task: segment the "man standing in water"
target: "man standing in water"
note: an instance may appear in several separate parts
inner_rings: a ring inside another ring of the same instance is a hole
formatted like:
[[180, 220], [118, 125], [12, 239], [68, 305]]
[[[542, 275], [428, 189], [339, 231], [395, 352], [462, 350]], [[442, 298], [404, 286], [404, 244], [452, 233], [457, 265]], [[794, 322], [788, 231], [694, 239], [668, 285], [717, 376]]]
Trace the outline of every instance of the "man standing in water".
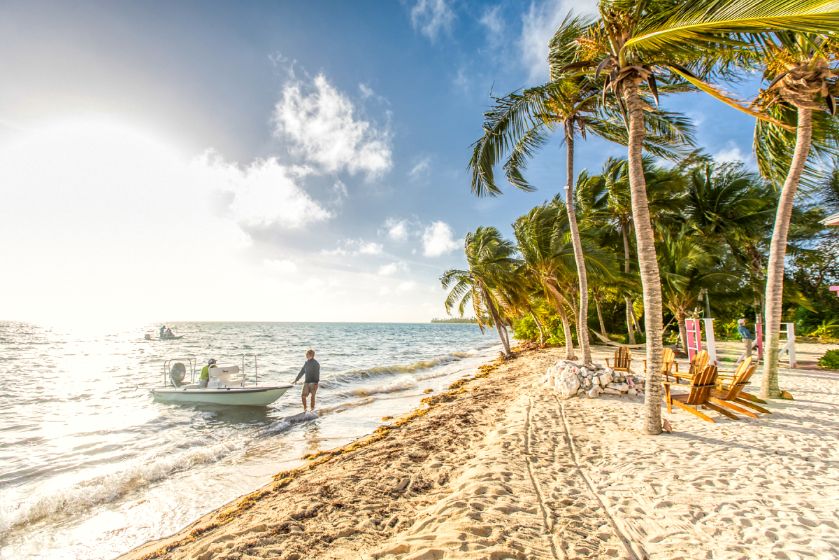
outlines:
[[305, 374], [304, 383], [302, 393], [302, 401], [304, 409], [304, 414], [307, 410], [306, 403], [307, 396], [311, 395], [310, 400], [310, 409], [313, 413], [315, 409], [315, 396], [319, 383], [320, 365], [314, 358], [315, 354], [314, 350], [309, 349], [306, 354], [307, 359], [294, 382], [296, 384], [299, 379]]

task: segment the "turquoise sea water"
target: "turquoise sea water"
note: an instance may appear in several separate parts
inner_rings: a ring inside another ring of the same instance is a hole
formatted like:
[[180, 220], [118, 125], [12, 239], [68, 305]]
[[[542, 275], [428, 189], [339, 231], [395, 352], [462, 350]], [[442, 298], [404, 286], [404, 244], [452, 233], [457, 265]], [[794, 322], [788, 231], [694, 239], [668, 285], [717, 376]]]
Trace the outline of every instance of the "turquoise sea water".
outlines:
[[[297, 465], [303, 453], [336, 447], [377, 428], [383, 416], [401, 414], [417, 406], [426, 389], [438, 391], [456, 379], [473, 374], [477, 365], [498, 354], [497, 339], [468, 324], [173, 323], [174, 331], [185, 338], [175, 341], [144, 340], [143, 333], [156, 331], [156, 324], [102, 335], [82, 335], [20, 323], [0, 323], [0, 358], [6, 371], [0, 396], [0, 558], [111, 558], [146, 541], [171, 534], [199, 516], [269, 481], [273, 473]], [[241, 364], [241, 354], [257, 354], [260, 383], [292, 382], [308, 348], [315, 348], [322, 370], [318, 399], [319, 419], [293, 423], [285, 419], [301, 411], [298, 386], [264, 409], [166, 405], [154, 402], [147, 389], [163, 383], [162, 364], [167, 357], [195, 357], [199, 364], [214, 356], [223, 364]]]

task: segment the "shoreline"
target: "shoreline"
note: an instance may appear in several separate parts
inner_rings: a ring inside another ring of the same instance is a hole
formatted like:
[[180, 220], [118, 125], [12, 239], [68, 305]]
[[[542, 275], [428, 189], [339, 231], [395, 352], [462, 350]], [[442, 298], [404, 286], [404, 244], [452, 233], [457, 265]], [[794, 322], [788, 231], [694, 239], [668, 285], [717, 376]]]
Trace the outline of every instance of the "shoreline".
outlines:
[[[797, 401], [770, 403], [773, 414], [754, 420], [703, 422], [684, 413], [667, 414], [676, 432], [656, 437], [641, 436], [635, 430], [642, 399], [622, 397], [561, 401], [541, 384], [546, 367], [561, 357], [562, 349], [525, 350], [510, 361], [496, 360], [479, 367], [475, 375], [452, 384], [447, 391], [423, 399], [423, 406], [342, 447], [308, 456], [305, 465], [278, 473], [271, 483], [205, 515], [169, 537], [149, 542], [119, 557], [124, 559], [181, 558], [343, 558], [454, 558], [671, 557], [691, 551], [727, 557], [747, 555], [821, 557], [839, 552], [834, 500], [839, 494], [839, 475], [828, 466], [839, 460], [839, 440], [829, 421], [839, 405], [839, 375], [796, 368], [781, 379], [792, 389]], [[600, 347], [596, 362], [612, 350]], [[813, 380], [824, 384], [813, 396]]]
[[[359, 450], [387, 438], [395, 431], [426, 415], [437, 405], [455, 400], [456, 395], [463, 393], [466, 385], [486, 377], [506, 362], [501, 357], [492, 359], [477, 367], [475, 374], [458, 380], [449, 385], [445, 391], [423, 398], [419, 407], [399, 417], [384, 417], [389, 423], [378, 427], [371, 433], [336, 448], [307, 454], [290, 462], [305, 461], [302, 465], [279, 472], [272, 477], [272, 481], [262, 487], [235, 499], [203, 515], [183, 528], [165, 537], [149, 541], [117, 557], [126, 560], [152, 560], [156, 558], [165, 558], [167, 554], [184, 545], [193, 542], [199, 537], [224, 525], [233, 520], [234, 516], [250, 509], [259, 501], [277, 493], [301, 476], [336, 457]], [[531, 348], [524, 348], [520, 346], [516, 348], [516, 354], [535, 351]]]

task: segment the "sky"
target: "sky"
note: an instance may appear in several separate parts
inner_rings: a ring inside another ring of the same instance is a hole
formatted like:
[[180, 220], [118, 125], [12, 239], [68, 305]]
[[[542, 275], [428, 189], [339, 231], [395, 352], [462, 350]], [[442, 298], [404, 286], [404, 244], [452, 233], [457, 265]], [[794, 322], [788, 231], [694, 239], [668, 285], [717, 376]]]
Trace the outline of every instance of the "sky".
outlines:
[[[262, 321], [425, 321], [445, 315], [439, 277], [445, 269], [465, 267], [462, 246], [465, 234], [481, 225], [494, 225], [509, 237], [514, 219], [560, 191], [565, 183], [563, 147], [555, 137], [529, 165], [527, 177], [539, 190], [523, 194], [506, 185], [504, 196], [479, 200], [470, 193], [467, 161], [492, 97], [547, 80], [547, 41], [568, 11], [593, 11], [595, 3], [560, 0], [449, 0], [265, 2], [159, 1], [46, 2], [6, 0], [0, 7], [0, 180], [0, 319], [53, 323], [122, 324], [177, 320]], [[719, 160], [751, 160], [752, 120], [700, 94], [662, 100], [664, 108], [683, 112], [695, 120], [698, 143]], [[596, 172], [607, 157], [624, 154], [622, 147], [593, 139], [576, 144], [577, 168]]]

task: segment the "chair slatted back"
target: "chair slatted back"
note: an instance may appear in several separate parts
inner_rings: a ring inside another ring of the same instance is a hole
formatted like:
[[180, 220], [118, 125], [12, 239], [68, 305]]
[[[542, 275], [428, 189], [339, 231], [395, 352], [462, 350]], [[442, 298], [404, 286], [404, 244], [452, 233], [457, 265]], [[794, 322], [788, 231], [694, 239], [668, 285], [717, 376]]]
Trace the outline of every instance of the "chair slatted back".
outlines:
[[689, 373], [691, 376], [695, 376], [699, 372], [703, 371], [708, 364], [710, 357], [707, 351], [703, 350], [696, 354], [690, 364]]
[[615, 351], [614, 358], [614, 367], [613, 369], [617, 370], [628, 371], [632, 360], [630, 351], [627, 347], [621, 346]]
[[670, 348], [664, 348], [662, 354], [662, 363], [661, 370], [662, 374], [670, 373], [675, 362], [675, 356], [674, 351]]
[[686, 400], [686, 404], [697, 406], [706, 403], [712, 391], [715, 387], [718, 371], [715, 365], [711, 364], [704, 366], [706, 367], [693, 377], [691, 381], [690, 391]]
[[718, 393], [723, 400], [733, 400], [737, 398], [742, 390], [748, 385], [751, 377], [756, 370], [757, 364], [752, 364], [752, 358], [748, 357], [740, 363], [729, 386]]

